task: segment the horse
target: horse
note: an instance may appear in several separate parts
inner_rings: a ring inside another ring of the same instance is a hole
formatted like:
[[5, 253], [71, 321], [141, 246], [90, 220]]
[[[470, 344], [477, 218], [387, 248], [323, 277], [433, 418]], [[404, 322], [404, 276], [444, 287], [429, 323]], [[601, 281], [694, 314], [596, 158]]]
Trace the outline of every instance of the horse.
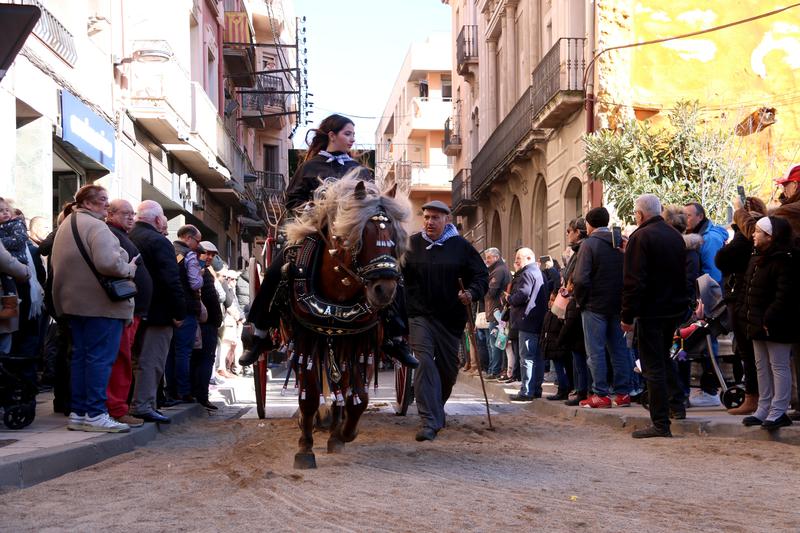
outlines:
[[381, 339], [379, 312], [393, 301], [400, 279], [400, 270], [408, 244], [407, 224], [411, 211], [407, 198], [396, 197], [396, 184], [385, 194], [373, 183], [348, 175], [339, 180], [327, 180], [315, 192], [313, 200], [294, 222], [287, 225], [286, 232], [290, 245], [286, 247], [282, 282], [288, 297], [288, 309], [282, 315], [282, 327], [294, 341], [294, 352], [291, 363], [298, 379], [301, 434], [293, 466], [299, 469], [316, 468], [312, 435], [318, 411], [328, 395], [332, 401], [330, 434], [327, 444], [327, 453], [337, 453], [357, 437], [359, 420], [369, 402], [368, 387], [376, 372], [377, 352]]

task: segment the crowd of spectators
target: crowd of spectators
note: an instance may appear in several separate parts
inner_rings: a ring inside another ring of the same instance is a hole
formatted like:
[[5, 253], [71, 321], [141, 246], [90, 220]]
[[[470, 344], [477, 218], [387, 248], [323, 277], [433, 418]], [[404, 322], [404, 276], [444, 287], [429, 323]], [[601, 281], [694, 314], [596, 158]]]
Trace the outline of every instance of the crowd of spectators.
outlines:
[[58, 216], [56, 228], [52, 232], [43, 216], [26, 220], [9, 199], [0, 199], [0, 275], [2, 303], [0, 310], [0, 352], [28, 358], [24, 378], [36, 383], [40, 390], [54, 389], [53, 410], [68, 417], [67, 428], [74, 431], [125, 432], [146, 422], [170, 423], [161, 409], [181, 403], [198, 403], [211, 411], [218, 408], [209, 401], [209, 387], [218, 385], [242, 372], [235, 364], [241, 351], [241, 329], [249, 303], [249, 287], [246, 279], [223, 263], [215, 244], [204, 239], [199, 228], [189, 224], [177, 228], [177, 239], [170, 243], [167, 219], [160, 204], [146, 199], [135, 208], [125, 199], [110, 200], [104, 187], [86, 184]]
[[[676, 357], [681, 326], [709, 322], [697, 285], [719, 287], [726, 307], [723, 319], [714, 318], [731, 330], [732, 355], [725, 359], [732, 364], [732, 383], [745, 389], [744, 402], [727, 410], [732, 415], [742, 416], [743, 424], [771, 430], [790, 425], [799, 415], [800, 328], [792, 327], [800, 299], [800, 283], [794, 275], [800, 263], [800, 165], [794, 165], [778, 183], [783, 189], [778, 205], [769, 208], [759, 197], [736, 198], [731, 224], [727, 228], [710, 221], [702, 204], [694, 201], [684, 206], [663, 206], [657, 197], [643, 194], [635, 203], [636, 225], [625, 230], [610, 226], [610, 212], [600, 206], [569, 222], [566, 232], [567, 248], [562, 255], [563, 267], [547, 255], [537, 260], [531, 248], [518, 248], [511, 270], [496, 247], [482, 252], [490, 274], [489, 290], [478, 308], [476, 355], [464, 362], [463, 371], [475, 373], [480, 363], [489, 379], [520, 387], [510, 400], [525, 403], [541, 397], [544, 376], [551, 376], [558, 389], [546, 399], [591, 409], [625, 407], [642, 398], [651, 411], [652, 426], [633, 433], [638, 438], [670, 436], [670, 419], [685, 419], [688, 408], [719, 407], [721, 386], [710, 358], [719, 358], [720, 344], [715, 334], [711, 334], [711, 354], [701, 351], [696, 358]], [[691, 393], [693, 359], [697, 364], [697, 389]]]

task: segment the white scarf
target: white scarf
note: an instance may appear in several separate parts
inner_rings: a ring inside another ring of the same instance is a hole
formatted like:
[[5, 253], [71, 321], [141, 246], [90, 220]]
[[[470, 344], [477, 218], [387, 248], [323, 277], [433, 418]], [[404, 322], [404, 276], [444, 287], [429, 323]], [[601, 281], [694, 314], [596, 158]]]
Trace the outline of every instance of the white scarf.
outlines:
[[322, 149], [318, 154], [327, 158], [326, 163], [329, 163], [335, 161], [342, 165], [349, 161], [354, 161], [348, 154], [344, 153], [339, 155], [335, 155], [328, 152]]

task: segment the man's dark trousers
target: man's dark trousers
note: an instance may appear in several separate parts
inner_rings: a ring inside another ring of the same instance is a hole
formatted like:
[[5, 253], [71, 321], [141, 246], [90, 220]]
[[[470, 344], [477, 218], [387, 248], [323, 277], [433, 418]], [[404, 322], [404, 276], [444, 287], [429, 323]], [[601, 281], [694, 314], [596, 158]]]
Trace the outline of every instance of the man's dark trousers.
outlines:
[[209, 384], [212, 374], [215, 358], [218, 339], [218, 328], [211, 324], [200, 324], [202, 344], [201, 348], [193, 350], [190, 363], [191, 385], [191, 392], [197, 401], [208, 401], [209, 391]]
[[684, 395], [679, 385], [676, 372], [670, 356], [670, 348], [672, 344], [674, 333], [680, 322], [681, 316], [657, 318], [640, 318], [636, 320], [636, 333], [638, 341], [639, 356], [642, 367], [643, 375], [647, 381], [650, 413], [651, 419], [655, 427], [662, 430], [669, 430], [670, 424], [669, 416], [671, 407], [675, 410], [684, 410]]

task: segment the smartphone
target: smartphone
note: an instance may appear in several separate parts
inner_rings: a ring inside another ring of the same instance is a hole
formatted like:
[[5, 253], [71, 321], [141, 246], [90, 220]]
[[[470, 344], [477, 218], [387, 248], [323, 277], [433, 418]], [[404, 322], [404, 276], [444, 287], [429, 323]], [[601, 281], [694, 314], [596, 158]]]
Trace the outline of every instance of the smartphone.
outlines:
[[612, 241], [612, 245], [616, 248], [621, 248], [623, 243], [622, 234], [622, 229], [618, 226], [614, 225], [611, 229]]
[[740, 186], [737, 186], [737, 190], [742, 207], [744, 207], [746, 203], [746, 196], [744, 187], [742, 185], [738, 185]]
[[551, 256], [547, 255], [542, 255], [544, 256], [540, 256], [539, 260], [541, 264], [545, 264], [552, 259]]

